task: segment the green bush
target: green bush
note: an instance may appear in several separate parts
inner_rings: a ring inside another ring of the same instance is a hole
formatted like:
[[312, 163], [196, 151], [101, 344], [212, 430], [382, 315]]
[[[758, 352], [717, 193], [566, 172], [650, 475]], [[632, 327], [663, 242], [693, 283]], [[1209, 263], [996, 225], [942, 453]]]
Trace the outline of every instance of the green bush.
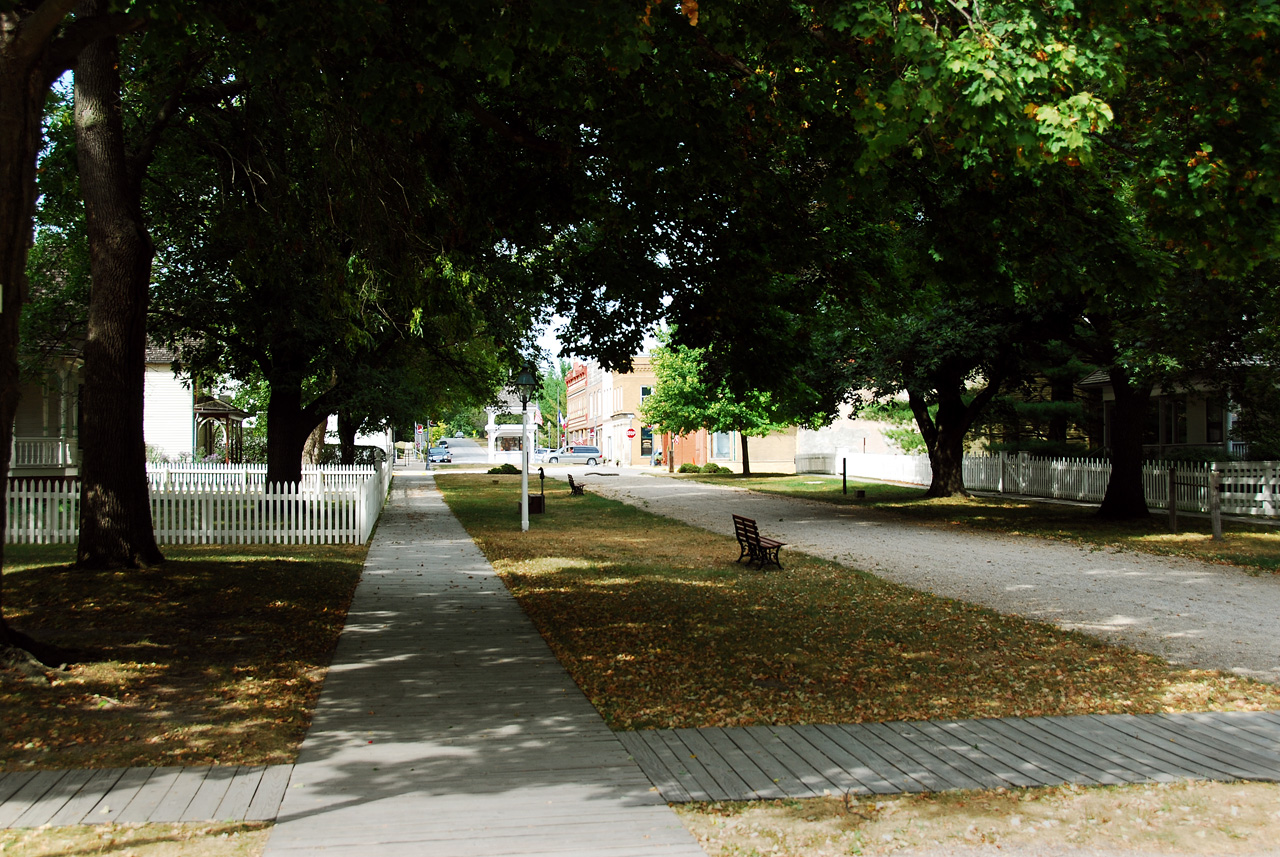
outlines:
[[698, 465], [686, 462], [680, 465], [677, 472], [682, 473], [697, 473], [701, 471]]
[[519, 468], [509, 463], [504, 464], [491, 468], [487, 472], [492, 475], [517, 475], [521, 472]]
[[701, 472], [705, 474], [709, 474], [728, 473], [732, 472], [729, 468], [718, 465], [712, 462], [709, 462], [701, 468]]

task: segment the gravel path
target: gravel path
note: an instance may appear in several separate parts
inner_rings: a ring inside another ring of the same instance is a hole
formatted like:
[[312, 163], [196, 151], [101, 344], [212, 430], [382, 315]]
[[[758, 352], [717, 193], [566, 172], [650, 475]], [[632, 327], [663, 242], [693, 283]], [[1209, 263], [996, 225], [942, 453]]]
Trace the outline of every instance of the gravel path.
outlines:
[[590, 490], [714, 532], [732, 535], [731, 512], [757, 519], [762, 534], [788, 543], [782, 554], [785, 566], [787, 550], [797, 550], [864, 569], [884, 578], [952, 598], [1086, 632], [1191, 667], [1222, 670], [1280, 683], [1280, 577], [1251, 575], [1231, 567], [1043, 540], [897, 522], [844, 507], [623, 471], [617, 476], [585, 475]]

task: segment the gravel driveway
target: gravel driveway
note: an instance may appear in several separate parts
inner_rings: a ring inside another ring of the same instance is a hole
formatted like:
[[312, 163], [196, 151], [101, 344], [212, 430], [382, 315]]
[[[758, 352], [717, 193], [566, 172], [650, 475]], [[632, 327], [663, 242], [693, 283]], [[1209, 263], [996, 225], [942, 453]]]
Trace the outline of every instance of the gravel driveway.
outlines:
[[586, 475], [587, 489], [714, 532], [732, 535], [731, 512], [757, 519], [762, 534], [788, 543], [781, 556], [785, 566], [787, 550], [797, 550], [864, 569], [886, 579], [956, 599], [1082, 631], [1192, 667], [1224, 670], [1272, 682], [1280, 682], [1280, 576], [1252, 576], [1232, 567], [1090, 547], [1033, 538], [911, 524], [862, 514], [850, 508], [624, 471], [618, 476]]

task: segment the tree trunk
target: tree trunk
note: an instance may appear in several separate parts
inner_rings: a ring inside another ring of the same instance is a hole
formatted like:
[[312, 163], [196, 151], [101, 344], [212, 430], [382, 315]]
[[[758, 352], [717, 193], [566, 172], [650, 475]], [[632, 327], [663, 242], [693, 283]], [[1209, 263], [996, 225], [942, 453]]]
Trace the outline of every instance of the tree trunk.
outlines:
[[[75, 0], [46, 1], [39, 9], [39, 16], [10, 8], [0, 10], [0, 468], [0, 534], [7, 528], [7, 492], [13, 430], [20, 389], [18, 362], [19, 321], [26, 290], [27, 255], [31, 244], [36, 191], [37, 158], [42, 144], [42, 119], [44, 103], [56, 71], [50, 68], [49, 49], [64, 19], [75, 5]], [[3, 613], [3, 591], [0, 583], [0, 650], [10, 645], [36, 653], [31, 639], [9, 628]], [[0, 563], [3, 559], [3, 541], [0, 537]]]
[[967, 405], [963, 398], [965, 390], [962, 380], [949, 385], [939, 385], [937, 414], [935, 419], [929, 416], [926, 398], [914, 391], [908, 391], [909, 403], [927, 447], [932, 472], [930, 485], [924, 496], [935, 497], [968, 496], [963, 477], [964, 441], [975, 420], [999, 390], [1000, 379], [991, 380]]
[[750, 465], [750, 461], [748, 445], [748, 438], [747, 434], [743, 432], [739, 432], [741, 441], [742, 458], [743, 466], [743, 476], [751, 476]]
[[[77, 556], [79, 566], [97, 568], [152, 566], [164, 561], [155, 540], [149, 500], [143, 421], [147, 306], [153, 246], [142, 219], [140, 170], [132, 169], [124, 148], [117, 38], [96, 40], [82, 51], [75, 73], [75, 118], [80, 182], [85, 204], [92, 282], [84, 357], [84, 395], [82, 407], [81, 523]], [[103, 0], [85, 0], [83, 13], [96, 15]]]
[[347, 466], [355, 465], [355, 442], [359, 421], [346, 413], [339, 411], [337, 423], [340, 451], [340, 463]]
[[319, 464], [323, 453], [327, 428], [327, 417], [312, 429], [304, 443], [302, 454], [302, 464], [314, 466]]
[[1098, 518], [1115, 521], [1142, 520], [1150, 517], [1145, 496], [1142, 471], [1143, 461], [1143, 433], [1151, 389], [1149, 385], [1135, 385], [1124, 368], [1114, 366], [1108, 371], [1115, 395], [1113, 417], [1111, 425], [1111, 472], [1103, 501], [1098, 512]]
[[[1067, 414], [1054, 411], [1050, 417], [1047, 434], [1047, 439], [1054, 443], [1063, 445], [1067, 444], [1070, 420]], [[1075, 402], [1075, 390], [1073, 381], [1070, 377], [1054, 379], [1051, 383], [1051, 401], [1056, 404]]]
[[932, 473], [931, 482], [925, 496], [932, 497], [968, 496], [963, 477], [964, 440], [969, 427], [963, 419], [964, 405], [957, 395], [943, 398], [939, 403], [933, 436], [935, 441], [927, 446]]
[[320, 415], [315, 408], [302, 406], [302, 382], [295, 377], [272, 377], [268, 375], [270, 392], [267, 410], [267, 470], [266, 479], [269, 484], [291, 483], [295, 484], [301, 481], [304, 450], [310, 437], [327, 423], [327, 413]]

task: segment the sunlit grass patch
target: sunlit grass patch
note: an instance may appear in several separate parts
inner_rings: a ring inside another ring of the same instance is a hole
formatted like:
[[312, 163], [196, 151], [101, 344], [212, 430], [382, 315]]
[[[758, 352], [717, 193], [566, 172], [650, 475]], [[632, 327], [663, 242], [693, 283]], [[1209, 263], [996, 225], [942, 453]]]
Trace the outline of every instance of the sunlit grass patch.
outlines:
[[512, 497], [518, 486], [494, 485], [482, 479], [454, 475], [437, 479], [450, 503], [573, 676], [613, 728], [715, 726], [1251, 708], [1280, 706], [1280, 689], [1226, 674], [1173, 669], [1160, 659], [1102, 643], [1097, 639], [908, 589], [847, 567], [788, 551], [785, 570], [761, 572], [733, 562], [739, 551], [733, 538], [709, 533], [600, 497], [549, 496], [546, 514], [533, 517], [530, 532], [521, 533]]
[[1220, 854], [1257, 853], [1280, 840], [1280, 815], [1274, 811], [1280, 792], [1277, 784], [1245, 783], [1177, 783], [1085, 788], [1070, 786], [1048, 788], [952, 792], [881, 797], [834, 795], [817, 799], [682, 804], [675, 807], [682, 820], [711, 857], [736, 857], [748, 854], [802, 854], [808, 857], [893, 854], [904, 849], [937, 849], [938, 853], [968, 853], [967, 848], [1055, 853], [1064, 849], [1132, 853]]
[[18, 569], [4, 571], [5, 615], [11, 625], [37, 639], [81, 652], [78, 662], [46, 684], [6, 676], [0, 688], [0, 718], [6, 725], [0, 740], [0, 765], [6, 769], [188, 764], [266, 764], [292, 761], [305, 730], [365, 556], [364, 546], [166, 546], [167, 562], [155, 569], [89, 572], [62, 564], [71, 558], [53, 547], [44, 549], [48, 562], [38, 564], [39, 550], [29, 548]]

